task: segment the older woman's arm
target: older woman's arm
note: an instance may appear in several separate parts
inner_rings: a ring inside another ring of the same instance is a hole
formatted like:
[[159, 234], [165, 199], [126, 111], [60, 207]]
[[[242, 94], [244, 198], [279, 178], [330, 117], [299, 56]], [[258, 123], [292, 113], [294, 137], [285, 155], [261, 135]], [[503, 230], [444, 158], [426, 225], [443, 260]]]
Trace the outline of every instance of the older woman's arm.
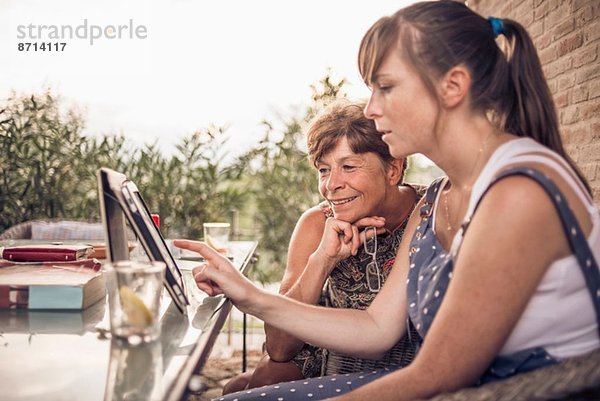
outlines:
[[[339, 261], [345, 259], [358, 250], [361, 241], [359, 231], [366, 226], [384, 227], [385, 221], [382, 217], [365, 217], [352, 224], [334, 218], [326, 219], [319, 207], [315, 207], [307, 211], [300, 219], [294, 231], [290, 244], [286, 271], [279, 292], [289, 298], [305, 303], [314, 305], [318, 302], [325, 282], [331, 271]], [[287, 361], [294, 357], [300, 350], [304, 342], [283, 331], [266, 324], [265, 329], [267, 336], [267, 351], [272, 360], [279, 362]]]
[[[326, 219], [320, 207], [316, 206], [304, 212], [298, 221], [293, 232], [288, 250], [286, 269], [283, 276], [279, 291], [281, 294], [304, 303], [313, 304], [317, 303], [327, 276], [325, 274], [326, 269], [320, 268], [313, 263], [309, 263], [309, 257], [318, 247], [322, 237]], [[265, 324], [266, 342], [266, 348], [269, 355], [272, 360], [281, 362], [290, 360], [300, 351], [304, 342], [268, 324]]]
[[[387, 281], [367, 311], [314, 308], [308, 318], [301, 323], [309, 329], [314, 326], [313, 335], [304, 338], [311, 343], [326, 348], [366, 358], [375, 359], [392, 347], [406, 333], [406, 297], [405, 290], [406, 274], [408, 267], [408, 258], [402, 258], [398, 257]], [[277, 300], [271, 299], [263, 302], [264, 307], [261, 312], [267, 315], [275, 314], [272, 318], [272, 325], [277, 325], [285, 317], [277, 314], [286, 313], [293, 315], [297, 312], [303, 313], [297, 305], [280, 306]], [[419, 208], [423, 203], [422, 199], [415, 208], [415, 212], [409, 221], [399, 248], [399, 252], [407, 254], [412, 234], [419, 222]], [[331, 331], [325, 334], [317, 334], [329, 330], [325, 327], [329, 322], [334, 323]], [[314, 303], [318, 298], [318, 294], [315, 294]], [[360, 337], [360, 341], [355, 340]]]

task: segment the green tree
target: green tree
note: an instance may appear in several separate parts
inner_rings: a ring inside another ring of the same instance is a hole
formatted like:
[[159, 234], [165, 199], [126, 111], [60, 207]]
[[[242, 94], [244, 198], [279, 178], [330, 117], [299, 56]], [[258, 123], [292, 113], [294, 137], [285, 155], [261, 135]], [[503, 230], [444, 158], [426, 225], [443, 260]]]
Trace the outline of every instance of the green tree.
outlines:
[[99, 167], [108, 167], [124, 173], [140, 187], [151, 211], [161, 214], [163, 234], [178, 234], [192, 238], [200, 238], [203, 221], [227, 219], [230, 210], [243, 204], [243, 193], [230, 184], [221, 149], [227, 138], [223, 129], [212, 127], [192, 133], [177, 145], [178, 153], [171, 157], [164, 156], [156, 143], [139, 148], [130, 146], [122, 135], [105, 135], [99, 139], [83, 136], [83, 117], [73, 109], [61, 114], [59, 98], [47, 90], [41, 95], [20, 96], [13, 94], [0, 111], [0, 230], [27, 220], [61, 218], [89, 220], [99, 220], [99, 212], [96, 175]]
[[173, 210], [174, 226], [183, 228], [182, 232], [176, 233], [192, 239], [199, 239], [202, 235], [202, 223], [209, 221], [228, 221], [230, 210], [241, 208], [247, 199], [244, 193], [235, 187], [228, 170], [223, 161], [225, 154], [222, 150], [228, 139], [223, 128], [210, 127], [196, 132], [183, 139], [181, 144], [177, 146], [181, 158], [174, 158], [180, 162], [180, 173], [171, 178], [178, 187], [175, 197], [171, 198]]
[[79, 185], [87, 162], [85, 154], [86, 140], [81, 134], [83, 127], [83, 118], [72, 109], [63, 117], [58, 110], [58, 102], [48, 90], [41, 95], [19, 96], [13, 93], [9, 99], [6, 106], [0, 110], [0, 227], [7, 227], [25, 220], [44, 217], [52, 218], [68, 215], [79, 218], [87, 218], [90, 212], [79, 201], [89, 195], [86, 186]]

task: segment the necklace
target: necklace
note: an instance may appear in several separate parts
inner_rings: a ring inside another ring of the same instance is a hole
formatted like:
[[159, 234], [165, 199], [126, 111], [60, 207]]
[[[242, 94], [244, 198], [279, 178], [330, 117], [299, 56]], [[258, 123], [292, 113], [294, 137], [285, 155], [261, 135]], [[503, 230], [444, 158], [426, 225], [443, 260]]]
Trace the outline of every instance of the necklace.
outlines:
[[[474, 163], [469, 175], [469, 179], [471, 179], [476, 167], [479, 163], [481, 155], [486, 147], [489, 140], [493, 135], [493, 130], [485, 139], [480, 147]], [[444, 206], [446, 221], [446, 231], [454, 231], [454, 228], [452, 224], [450, 219], [450, 215], [448, 203], [448, 190], [443, 195]], [[471, 190], [473, 183], [463, 186], [463, 192], [461, 195], [460, 202], [457, 210], [460, 211], [463, 203], [465, 194]]]
[[448, 198], [447, 191], [444, 195], [443, 199], [444, 201], [444, 205], [446, 221], [446, 230], [449, 231], [453, 231], [453, 228], [450, 222], [449, 211], [448, 203], [447, 198]]

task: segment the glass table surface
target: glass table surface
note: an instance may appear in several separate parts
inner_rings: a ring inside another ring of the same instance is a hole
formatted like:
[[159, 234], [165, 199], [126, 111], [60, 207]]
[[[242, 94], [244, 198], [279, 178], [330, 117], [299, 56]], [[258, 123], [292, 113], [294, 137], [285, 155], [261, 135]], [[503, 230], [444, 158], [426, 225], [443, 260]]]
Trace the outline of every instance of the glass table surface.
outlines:
[[[231, 308], [231, 303], [222, 296], [208, 297], [196, 287], [190, 270], [201, 262], [178, 261], [183, 274], [190, 303], [186, 316], [180, 313], [164, 289], [161, 302], [161, 338], [153, 343], [131, 346], [110, 339], [106, 301], [101, 301], [82, 311], [0, 310], [0, 400], [87, 400], [178, 400], [184, 394], [190, 377], [201, 369]], [[245, 272], [251, 266], [256, 245], [255, 241], [231, 241], [230, 254], [236, 267]]]

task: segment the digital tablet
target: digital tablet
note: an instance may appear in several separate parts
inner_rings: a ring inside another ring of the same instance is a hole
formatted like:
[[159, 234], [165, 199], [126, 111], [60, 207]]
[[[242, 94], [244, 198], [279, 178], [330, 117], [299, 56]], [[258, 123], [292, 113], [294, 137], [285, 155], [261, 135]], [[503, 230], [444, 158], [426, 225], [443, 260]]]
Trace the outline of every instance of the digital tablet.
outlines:
[[165, 286], [177, 307], [182, 313], [186, 314], [186, 307], [189, 303], [185, 293], [185, 288], [182, 274], [165, 241], [152, 219], [149, 210], [136, 185], [123, 174], [107, 168], [101, 168], [98, 173], [100, 208], [107, 244], [107, 258], [112, 262], [123, 260], [129, 260], [129, 254], [126, 221], [133, 230], [141, 243], [150, 260], [162, 262], [166, 264], [165, 281]]

